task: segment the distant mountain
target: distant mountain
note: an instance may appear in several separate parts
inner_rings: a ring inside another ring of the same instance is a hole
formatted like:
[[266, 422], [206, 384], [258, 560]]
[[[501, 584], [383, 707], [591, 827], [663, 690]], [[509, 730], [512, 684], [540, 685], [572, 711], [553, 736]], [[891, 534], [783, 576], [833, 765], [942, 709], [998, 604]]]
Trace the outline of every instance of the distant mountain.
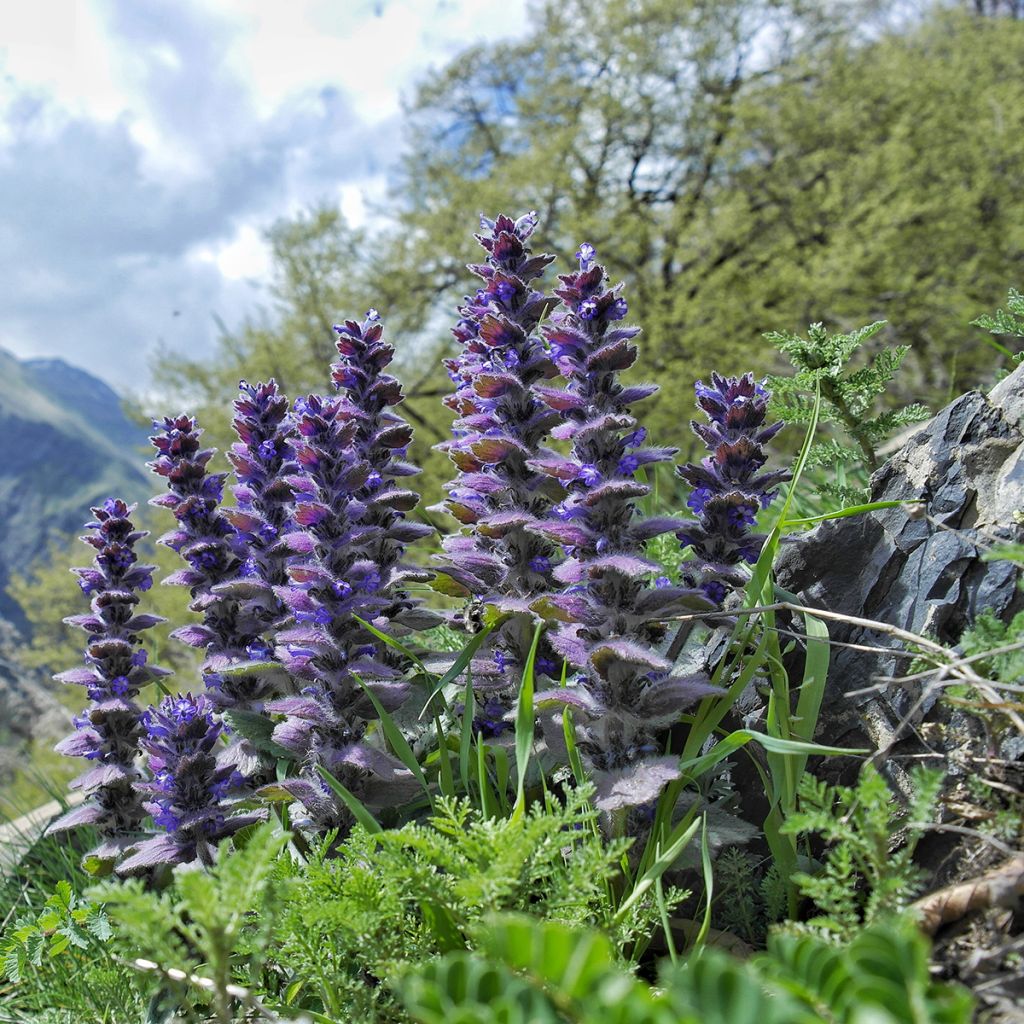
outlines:
[[153, 491], [142, 450], [147, 445], [145, 429], [132, 422], [122, 411], [120, 398], [111, 388], [85, 371], [56, 359], [20, 360], [0, 348], [0, 617], [20, 626], [23, 622], [19, 608], [5, 592], [11, 574], [25, 569], [44, 552], [52, 539], [65, 536], [81, 527], [90, 506], [109, 496], [120, 496], [132, 501], [143, 501]]

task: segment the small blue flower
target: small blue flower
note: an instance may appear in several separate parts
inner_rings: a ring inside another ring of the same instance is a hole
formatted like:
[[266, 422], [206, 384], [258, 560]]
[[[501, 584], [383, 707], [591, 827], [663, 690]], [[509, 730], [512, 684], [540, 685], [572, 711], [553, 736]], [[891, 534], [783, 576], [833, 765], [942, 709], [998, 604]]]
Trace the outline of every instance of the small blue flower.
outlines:
[[589, 270], [597, 255], [595, 247], [590, 242], [582, 242], [575, 254], [575, 257], [579, 263], [580, 270], [585, 271]]
[[246, 647], [246, 652], [252, 661], [266, 661], [270, 660], [273, 654], [273, 649], [271, 645], [263, 640], [255, 640]]

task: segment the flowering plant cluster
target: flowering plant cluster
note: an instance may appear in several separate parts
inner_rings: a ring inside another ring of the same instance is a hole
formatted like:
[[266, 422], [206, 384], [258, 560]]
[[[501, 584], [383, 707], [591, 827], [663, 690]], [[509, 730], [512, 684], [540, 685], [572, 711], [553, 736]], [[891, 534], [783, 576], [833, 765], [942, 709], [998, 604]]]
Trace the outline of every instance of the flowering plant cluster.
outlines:
[[145, 815], [136, 786], [141, 777], [136, 764], [142, 735], [142, 710], [135, 701], [143, 687], [169, 672], [151, 664], [139, 635], [164, 620], [156, 615], [135, 612], [140, 593], [151, 588], [154, 566], [138, 564], [135, 546], [146, 534], [135, 529], [130, 518], [136, 507], [112, 498], [92, 510], [94, 520], [85, 525], [91, 532], [81, 539], [97, 551], [92, 566], [74, 569], [82, 592], [90, 598], [90, 613], [64, 620], [89, 634], [84, 666], [67, 670], [56, 677], [64, 683], [85, 687], [89, 703], [86, 711], [73, 719], [77, 731], [57, 745], [58, 752], [90, 761], [92, 765], [70, 785], [83, 793], [85, 800], [49, 826], [50, 833], [86, 824], [95, 827], [102, 839], [92, 855], [111, 860], [135, 841]]
[[294, 677], [307, 683], [300, 694], [270, 703], [268, 711], [286, 716], [273, 732], [275, 742], [292, 753], [303, 770], [298, 777], [283, 782], [279, 788], [299, 800], [320, 827], [338, 827], [349, 819], [348, 811], [317, 771], [321, 765], [366, 803], [377, 806], [400, 803], [416, 786], [410, 771], [388, 753], [363, 741], [370, 723], [378, 717], [378, 707], [393, 712], [411, 692], [402, 667], [366, 626], [397, 635], [437, 622], [406, 594], [405, 585], [425, 575], [401, 562], [407, 544], [428, 534], [431, 528], [405, 519], [420, 497], [398, 482], [418, 471], [403, 459], [412, 436], [411, 427], [390, 409], [402, 401], [401, 386], [384, 371], [393, 358], [394, 348], [384, 343], [378, 316], [372, 309], [361, 326], [352, 320], [335, 327], [340, 358], [332, 373], [341, 395], [330, 400], [311, 395], [296, 404], [294, 447], [299, 470], [290, 480], [295, 492], [293, 527], [284, 540], [293, 555], [288, 565], [289, 583], [276, 589], [292, 617], [292, 625], [277, 635], [276, 657]]
[[[197, 620], [171, 635], [204, 653], [201, 694], [173, 696], [145, 712], [134, 702], [142, 686], [164, 673], [149, 666], [136, 634], [161, 620], [133, 611], [153, 569], [135, 564], [130, 508], [115, 500], [94, 511], [95, 568], [77, 570], [93, 612], [73, 620], [92, 634], [84, 667], [60, 677], [87, 687], [91, 706], [61, 750], [101, 762], [77, 781], [88, 801], [54, 825], [95, 824], [125, 873], [148, 871], [162, 864], [211, 863], [217, 842], [264, 814], [263, 800], [288, 800], [301, 811], [291, 822], [320, 832], [349, 829], [358, 807], [389, 810], [407, 803], [425, 782], [424, 764], [411, 763], [416, 727], [406, 711], [415, 687], [407, 646], [442, 618], [414, 597], [416, 583], [490, 607], [496, 627], [482, 655], [460, 661], [483, 701], [470, 732], [482, 743], [506, 730], [531, 648], [533, 673], [550, 680], [535, 697], [548, 760], [568, 757], [562, 712], [572, 709], [576, 747], [597, 788], [596, 804], [620, 828], [636, 824], [667, 782], [681, 777], [676, 758], [667, 752], [667, 731], [694, 700], [718, 692], [704, 674], [678, 670], [668, 652], [668, 622], [682, 613], [714, 610], [743, 578], [741, 563], [755, 561], [764, 539], [749, 530], [786, 473], [765, 471], [765, 446], [782, 424], [764, 426], [768, 394], [750, 375], [697, 384], [698, 400], [711, 423], [692, 426], [712, 454], [677, 471], [690, 486], [694, 520], [647, 514], [652, 469], [675, 459], [678, 449], [652, 444], [634, 409], [658, 389], [620, 379], [636, 363], [638, 327], [627, 324], [628, 304], [586, 242], [551, 295], [536, 284], [554, 257], [530, 251], [536, 216], [481, 220], [485, 261], [470, 268], [483, 284], [459, 309], [458, 354], [446, 363], [455, 390], [446, 403], [456, 414], [452, 438], [442, 446], [456, 467], [443, 508], [459, 523], [430, 572], [406, 563], [407, 547], [433, 531], [409, 518], [420, 498], [404, 481], [419, 471], [407, 459], [413, 430], [398, 413], [402, 387], [387, 370], [395, 355], [376, 312], [335, 326], [338, 360], [330, 370], [335, 395], [308, 394], [290, 405], [274, 381], [241, 385], [235, 409], [233, 505], [223, 505], [226, 472], [210, 472], [213, 456], [193, 418], [183, 415], [158, 421], [152, 467], [168, 487], [152, 504], [171, 510], [175, 523], [161, 538], [186, 564], [163, 582], [188, 587]], [[671, 534], [695, 553], [677, 585], [645, 553], [649, 540]]]
[[639, 328], [622, 324], [629, 310], [619, 287], [612, 287], [592, 245], [584, 243], [577, 253], [579, 270], [561, 277], [557, 293], [563, 304], [544, 331], [552, 356], [566, 385], [542, 390], [543, 400], [564, 417], [552, 436], [571, 443], [568, 456], [544, 451], [531, 465], [563, 483], [565, 496], [538, 531], [562, 545], [565, 557], [553, 574], [566, 589], [545, 598], [541, 607], [551, 609], [557, 622], [550, 644], [568, 664], [582, 668], [576, 686], [544, 692], [540, 699], [571, 705], [582, 717], [579, 746], [597, 786], [597, 807], [616, 812], [653, 801], [664, 783], [679, 776], [674, 757], [661, 756], [656, 731], [678, 720], [682, 708], [713, 691], [705, 677], [673, 674], [671, 663], [657, 650], [665, 634], [664, 620], [687, 609], [706, 606], [696, 593], [657, 576], [659, 565], [644, 557], [645, 542], [682, 526], [675, 518], [643, 516], [637, 503], [649, 495], [651, 486], [635, 478], [639, 469], [672, 460], [678, 449], [647, 445], [647, 432], [630, 412], [632, 406], [655, 393], [655, 385], [623, 386], [618, 376], [636, 362]]
[[762, 472], [768, 458], [763, 446], [781, 430], [782, 421], [765, 427], [769, 394], [765, 387], [754, 382], [753, 375], [726, 378], [713, 373], [711, 386], [698, 382], [695, 387], [697, 401], [710, 423], [691, 422], [691, 427], [712, 453], [699, 463], [678, 467], [677, 472], [693, 488], [687, 504], [697, 515], [676, 534], [682, 545], [692, 546], [697, 562], [691, 577], [712, 602], [720, 605], [731, 589], [744, 583], [738, 565], [757, 562], [765, 537], [750, 532], [759, 511], [767, 507], [775, 497], [777, 485], [791, 477], [786, 470]]

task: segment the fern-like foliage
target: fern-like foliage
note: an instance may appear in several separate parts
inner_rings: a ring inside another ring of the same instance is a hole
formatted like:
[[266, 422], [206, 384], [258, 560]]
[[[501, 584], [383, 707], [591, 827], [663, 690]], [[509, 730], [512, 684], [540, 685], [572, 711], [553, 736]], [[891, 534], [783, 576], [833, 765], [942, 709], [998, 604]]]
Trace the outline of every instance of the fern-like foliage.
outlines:
[[[820, 392], [819, 424], [829, 424], [840, 435], [813, 445], [808, 463], [812, 467], [860, 468], [867, 473], [873, 472], [879, 465], [878, 447], [898, 430], [929, 417], [929, 410], [917, 403], [890, 410], [876, 410], [877, 401], [888, 389], [910, 347], [903, 345], [882, 348], [861, 369], [850, 369], [850, 363], [860, 348], [885, 327], [886, 321], [879, 321], [846, 333], [831, 333], [820, 323], [811, 324], [806, 338], [787, 332], [771, 332], [764, 336], [792, 362], [795, 372], [789, 376], [769, 376], [773, 413], [791, 423], [807, 424], [812, 420], [816, 394]], [[821, 484], [821, 492], [846, 504], [864, 500], [866, 490], [838, 480]]]
[[60, 881], [38, 915], [21, 917], [5, 934], [2, 941], [3, 971], [8, 980], [15, 983], [21, 981], [29, 967], [41, 968], [45, 959], [54, 959], [70, 949], [87, 950], [94, 940], [104, 944], [110, 939], [112, 932], [109, 921], [102, 908], [78, 897], [68, 882]]
[[[1018, 612], [1008, 623], [1001, 620], [989, 609], [984, 609], [977, 616], [972, 627], [962, 635], [958, 647], [965, 657], [979, 658], [973, 665], [974, 669], [985, 677], [998, 682], [1019, 683], [1024, 679], [1024, 612]], [[988, 652], [998, 652], [985, 657]]]
[[[286, 901], [271, 940], [275, 959], [303, 989], [293, 1005], [317, 1013], [367, 1021], [407, 1020], [386, 982], [397, 973], [444, 953], [472, 950], [488, 931], [483, 924], [494, 912], [526, 912], [539, 923], [545, 920], [604, 927], [618, 950], [655, 927], [658, 911], [653, 899], [639, 901], [626, 921], [616, 921], [613, 885], [629, 840], [603, 840], [586, 789], [567, 795], [563, 804], [551, 798], [546, 808], [535, 807], [519, 821], [485, 817], [468, 802], [440, 798], [429, 821], [371, 835], [359, 828], [328, 856], [329, 845], [317, 850], [305, 866], [283, 859], [278, 863]], [[669, 906], [682, 897], [667, 892]]]
[[[194, 870], [177, 874], [173, 887], [160, 892], [147, 889], [141, 880], [106, 883], [95, 887], [88, 894], [103, 906], [117, 927], [115, 941], [124, 960], [144, 959], [157, 965], [154, 1001], [169, 1003], [180, 1019], [207, 1020], [210, 1012], [219, 1023], [235, 1019], [235, 999], [230, 986], [258, 974], [263, 960], [269, 954], [271, 930], [280, 906], [273, 868], [286, 838], [268, 825], [256, 830], [229, 855], [221, 857], [210, 871]], [[185, 975], [207, 980], [208, 986], [196, 985]], [[209, 1006], [210, 1011], [188, 1012], [193, 1005]]]
[[[1006, 309], [999, 308], [994, 315], [984, 315], [970, 322], [973, 326], [980, 327], [995, 336], [1007, 336], [1024, 339], [1024, 294], [1014, 288], [1010, 288], [1007, 296]], [[988, 339], [993, 348], [1002, 354], [1009, 357], [1013, 365], [1019, 365], [1024, 358], [1024, 351], [1015, 353], [994, 339]]]
[[864, 930], [843, 950], [814, 935], [773, 935], [766, 952], [743, 964], [713, 949], [663, 970], [656, 988], [626, 973], [616, 961], [609, 940], [598, 931], [574, 929], [557, 922], [538, 923], [519, 915], [500, 915], [487, 920], [476, 955], [460, 951], [404, 972], [398, 983], [400, 995], [416, 1021], [426, 1024], [651, 1024], [845, 1024], [967, 1024], [973, 1003], [965, 989], [933, 982], [929, 976], [926, 943], [910, 921], [887, 921]]
[[799, 784], [799, 809], [791, 814], [781, 829], [786, 834], [817, 834], [830, 844], [823, 866], [815, 873], [800, 873], [793, 877], [804, 896], [812, 900], [822, 913], [803, 924], [787, 924], [790, 930], [810, 930], [839, 939], [850, 939], [860, 928], [906, 907], [917, 893], [924, 874], [913, 862], [913, 853], [924, 830], [918, 825], [929, 822], [942, 786], [944, 773], [919, 767], [912, 773], [915, 797], [907, 809], [898, 804], [885, 780], [869, 762], [864, 765], [856, 787], [830, 786], [806, 773]]
[[15, 1015], [7, 1019], [0, 1010], [0, 1019], [43, 1021], [48, 1011], [56, 1012], [56, 1006], [73, 1009], [84, 1019], [108, 1020], [137, 1019], [141, 1008], [127, 972], [113, 960], [111, 921], [101, 906], [76, 893], [68, 881], [60, 879], [39, 910], [7, 920], [0, 938], [0, 978], [6, 978], [8, 985], [0, 985], [0, 1006]]

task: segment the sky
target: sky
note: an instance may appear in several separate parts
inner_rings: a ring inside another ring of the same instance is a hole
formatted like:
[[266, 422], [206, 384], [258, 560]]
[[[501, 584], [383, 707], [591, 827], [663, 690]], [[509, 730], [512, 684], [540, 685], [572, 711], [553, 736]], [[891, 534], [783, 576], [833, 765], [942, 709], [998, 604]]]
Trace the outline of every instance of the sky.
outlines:
[[215, 315], [230, 325], [259, 309], [269, 268], [261, 232], [274, 221], [323, 200], [336, 201], [353, 224], [372, 224], [386, 197], [388, 175], [402, 151], [401, 101], [412, 98], [417, 80], [432, 67], [441, 67], [471, 42], [517, 36], [527, 28], [526, 0], [0, 0], [0, 346], [22, 357], [60, 357], [101, 377], [121, 391], [138, 393], [146, 387], [150, 354], [157, 343], [192, 356], [208, 354], [217, 335]]

